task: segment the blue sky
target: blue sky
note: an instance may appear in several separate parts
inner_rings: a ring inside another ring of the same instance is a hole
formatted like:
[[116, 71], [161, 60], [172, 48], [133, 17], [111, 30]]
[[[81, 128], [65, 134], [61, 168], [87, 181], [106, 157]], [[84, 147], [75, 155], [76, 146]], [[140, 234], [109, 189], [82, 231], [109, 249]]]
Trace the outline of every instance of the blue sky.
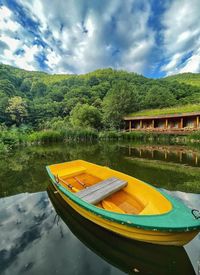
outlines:
[[200, 73], [200, 0], [91, 0], [57, 0], [52, 1], [46, 0], [0, 0], [0, 62], [29, 70], [41, 70], [50, 73], [71, 73], [82, 74], [100, 68], [110, 67], [137, 73], [156, 78], [178, 73], [189, 72]]

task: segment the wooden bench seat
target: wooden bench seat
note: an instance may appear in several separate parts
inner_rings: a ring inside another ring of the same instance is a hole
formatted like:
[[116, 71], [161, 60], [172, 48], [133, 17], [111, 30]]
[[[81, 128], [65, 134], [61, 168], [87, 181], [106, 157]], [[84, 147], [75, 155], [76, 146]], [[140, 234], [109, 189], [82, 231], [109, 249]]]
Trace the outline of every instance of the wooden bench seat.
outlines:
[[113, 177], [106, 180], [100, 182], [76, 193], [75, 192], [76, 196], [77, 196], [88, 203], [95, 204], [99, 203], [101, 201], [107, 197], [118, 191], [127, 186], [127, 182], [123, 180], [119, 179], [115, 177]]

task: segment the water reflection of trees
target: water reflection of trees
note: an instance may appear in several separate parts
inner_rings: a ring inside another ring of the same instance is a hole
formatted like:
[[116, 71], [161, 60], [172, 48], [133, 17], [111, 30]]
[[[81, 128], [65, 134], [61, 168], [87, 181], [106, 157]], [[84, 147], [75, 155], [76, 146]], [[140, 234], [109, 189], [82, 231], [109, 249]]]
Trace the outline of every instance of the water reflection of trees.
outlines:
[[[122, 142], [101, 142], [97, 143], [76, 143], [60, 144], [41, 146], [23, 147], [14, 151], [8, 156], [1, 156], [0, 161], [0, 196], [9, 196], [15, 194], [26, 192], [36, 192], [45, 190], [49, 182], [49, 179], [45, 170], [45, 166], [50, 164], [68, 161], [76, 159], [81, 159], [110, 167], [136, 177], [149, 183], [156, 184], [161, 187], [171, 190], [180, 190], [188, 192], [197, 192], [199, 188], [200, 175], [198, 167], [191, 167], [178, 164], [170, 163], [168, 150], [176, 155], [176, 146], [166, 147], [159, 151], [154, 145], [152, 154], [151, 147], [148, 147], [149, 160], [144, 158], [145, 147], [140, 145], [127, 144]], [[156, 163], [152, 161], [152, 157], [158, 156], [157, 151], [161, 152], [161, 156]], [[182, 148], [177, 154], [182, 153], [182, 164], [184, 164], [184, 152]], [[163, 158], [168, 153], [166, 165], [164, 166]], [[130, 163], [125, 157], [134, 158], [134, 162]], [[138, 158], [133, 154], [135, 149], [138, 153]], [[172, 166], [172, 164], [179, 167]]]
[[45, 166], [50, 164], [68, 161], [76, 159], [83, 159], [103, 165], [111, 166], [118, 158], [118, 154], [117, 145], [93, 143], [79, 144], [72, 143], [68, 144], [65, 144], [45, 146], [38, 146], [22, 148], [13, 152], [8, 156], [0, 158], [0, 196], [7, 196], [24, 192], [35, 192], [44, 190], [48, 184], [49, 180], [46, 173]]

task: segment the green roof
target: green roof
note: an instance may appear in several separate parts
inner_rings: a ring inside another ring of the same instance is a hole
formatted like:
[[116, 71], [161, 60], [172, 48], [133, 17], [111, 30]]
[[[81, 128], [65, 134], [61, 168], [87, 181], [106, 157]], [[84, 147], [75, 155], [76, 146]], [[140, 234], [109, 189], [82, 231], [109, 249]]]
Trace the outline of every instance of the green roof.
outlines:
[[148, 109], [137, 112], [132, 113], [127, 115], [126, 117], [132, 117], [147, 116], [151, 117], [152, 116], [166, 115], [175, 114], [179, 114], [195, 112], [200, 112], [200, 104], [191, 104], [187, 105], [179, 106], [168, 107], [170, 108], [154, 109]]

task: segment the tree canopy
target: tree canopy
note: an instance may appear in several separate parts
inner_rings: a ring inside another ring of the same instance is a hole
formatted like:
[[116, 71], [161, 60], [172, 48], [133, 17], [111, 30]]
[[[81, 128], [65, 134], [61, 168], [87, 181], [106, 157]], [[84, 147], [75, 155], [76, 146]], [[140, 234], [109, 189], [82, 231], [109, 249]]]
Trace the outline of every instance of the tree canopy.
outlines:
[[179, 81], [185, 77], [189, 81], [192, 79], [196, 81], [200, 79], [200, 75], [196, 75], [192, 78], [191, 74], [163, 79], [150, 79], [137, 74], [119, 70], [107, 69], [100, 69], [84, 75], [52, 75], [41, 72], [31, 72], [19, 69], [6, 65], [0, 64], [0, 122], [8, 126], [26, 124], [36, 129], [42, 125], [51, 125], [46, 122], [56, 119], [70, 121], [71, 126], [89, 127], [96, 128], [118, 128], [123, 126], [122, 119], [124, 115], [138, 111], [153, 108], [161, 108], [192, 103], [200, 103], [200, 86], [190, 85], [185, 81]]
[[96, 107], [85, 104], [81, 105], [79, 102], [71, 112], [71, 115], [70, 120], [73, 126], [88, 127], [99, 129], [101, 128], [101, 114], [99, 110]]

